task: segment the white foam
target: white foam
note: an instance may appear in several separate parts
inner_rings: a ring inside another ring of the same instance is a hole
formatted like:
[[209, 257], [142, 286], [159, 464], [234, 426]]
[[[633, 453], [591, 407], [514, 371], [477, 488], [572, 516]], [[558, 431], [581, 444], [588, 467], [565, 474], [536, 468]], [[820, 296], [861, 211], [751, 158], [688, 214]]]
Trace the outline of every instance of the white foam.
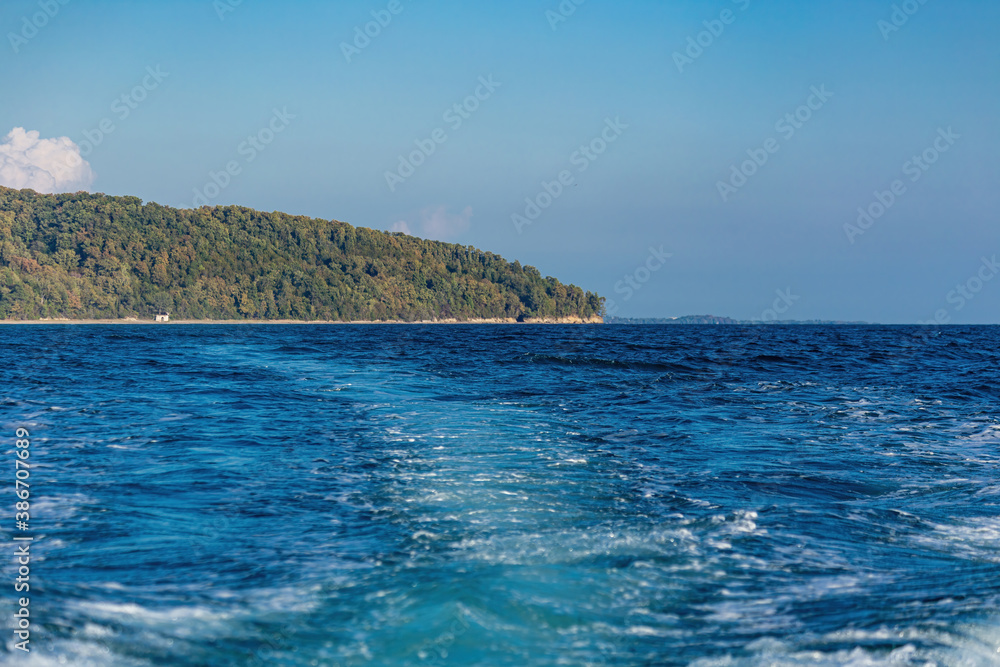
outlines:
[[[46, 644], [44, 648], [36, 647], [10, 663], [26, 667], [151, 667], [154, 663], [125, 656], [113, 654], [107, 646], [102, 643], [91, 641], [67, 640], [56, 640]], [[12, 653], [23, 654], [20, 650], [15, 651], [12, 643], [8, 642], [8, 648]]]
[[933, 524], [933, 533], [917, 535], [913, 538], [918, 544], [939, 551], [943, 551], [962, 558], [1000, 563], [1000, 516], [961, 519], [952, 524]]
[[882, 628], [871, 630], [844, 629], [810, 640], [811, 644], [883, 644], [891, 642], [903, 645], [891, 650], [881, 650], [857, 646], [849, 649], [827, 650], [801, 650], [789, 640], [766, 636], [745, 646], [750, 655], [735, 657], [731, 654], [702, 658], [689, 663], [691, 667], [795, 667], [802, 666], [827, 667], [994, 667], [1000, 663], [1000, 625], [995, 621], [976, 625], [964, 624], [948, 630], [916, 628], [896, 629]]

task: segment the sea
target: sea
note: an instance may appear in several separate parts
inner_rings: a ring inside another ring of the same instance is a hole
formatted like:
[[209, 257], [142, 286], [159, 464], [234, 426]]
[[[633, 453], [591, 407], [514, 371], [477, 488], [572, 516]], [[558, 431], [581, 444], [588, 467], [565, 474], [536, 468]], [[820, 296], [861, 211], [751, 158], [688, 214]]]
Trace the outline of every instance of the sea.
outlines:
[[[615, 665], [767, 666], [1000, 665], [1000, 327], [839, 326], [249, 325], [41, 325], [1, 327], [0, 540], [1, 665], [95, 666]], [[15, 589], [27, 567], [29, 591]]]

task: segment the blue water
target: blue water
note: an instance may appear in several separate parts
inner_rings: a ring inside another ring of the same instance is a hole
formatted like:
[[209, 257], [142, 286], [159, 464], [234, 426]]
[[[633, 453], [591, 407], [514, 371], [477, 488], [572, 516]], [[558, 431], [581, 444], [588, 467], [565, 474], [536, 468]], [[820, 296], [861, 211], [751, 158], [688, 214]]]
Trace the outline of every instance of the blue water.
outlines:
[[[719, 665], [997, 665], [1000, 657], [1000, 328], [914, 327], [182, 326], [54, 326], [0, 327], [4, 382], [0, 389], [5, 478], [13, 488], [13, 433], [20, 426], [32, 433], [32, 654], [16, 652], [8, 631], [0, 662], [13, 665]], [[4, 491], [2, 537], [12, 554], [13, 493]], [[15, 610], [12, 584], [0, 582], [5, 620]], [[4, 558], [4, 581], [13, 582], [14, 564]]]

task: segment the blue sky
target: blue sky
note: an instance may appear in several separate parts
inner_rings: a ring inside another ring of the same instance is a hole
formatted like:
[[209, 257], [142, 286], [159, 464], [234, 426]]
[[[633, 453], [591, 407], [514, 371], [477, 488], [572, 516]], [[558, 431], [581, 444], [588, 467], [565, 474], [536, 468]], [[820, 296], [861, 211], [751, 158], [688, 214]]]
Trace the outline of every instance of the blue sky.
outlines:
[[100, 136], [85, 157], [96, 176], [87, 189], [185, 207], [204, 201], [336, 219], [371, 228], [399, 230], [488, 249], [607, 296], [620, 316], [713, 314], [743, 318], [1000, 323], [1000, 271], [991, 260], [1000, 253], [1000, 161], [1000, 5], [985, 0], [681, 1], [459, 3], [404, 0], [364, 2], [9, 0], [0, 7], [1, 137], [15, 127], [38, 133], [38, 141], [67, 137], [81, 147]]

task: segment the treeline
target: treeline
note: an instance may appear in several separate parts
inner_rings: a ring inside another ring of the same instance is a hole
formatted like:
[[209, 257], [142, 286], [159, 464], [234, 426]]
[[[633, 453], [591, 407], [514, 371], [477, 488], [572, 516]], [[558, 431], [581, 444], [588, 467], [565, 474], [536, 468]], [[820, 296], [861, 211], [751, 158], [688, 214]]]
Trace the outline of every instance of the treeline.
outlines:
[[264, 213], [241, 207], [221, 207], [180, 210], [131, 198], [84, 193], [48, 195], [0, 187], [0, 319], [68, 318], [73, 319], [146, 318], [163, 309], [180, 319], [398, 320], [590, 317], [603, 314], [603, 297], [541, 275], [538, 270], [474, 248], [351, 226], [345, 223], [274, 213]]

